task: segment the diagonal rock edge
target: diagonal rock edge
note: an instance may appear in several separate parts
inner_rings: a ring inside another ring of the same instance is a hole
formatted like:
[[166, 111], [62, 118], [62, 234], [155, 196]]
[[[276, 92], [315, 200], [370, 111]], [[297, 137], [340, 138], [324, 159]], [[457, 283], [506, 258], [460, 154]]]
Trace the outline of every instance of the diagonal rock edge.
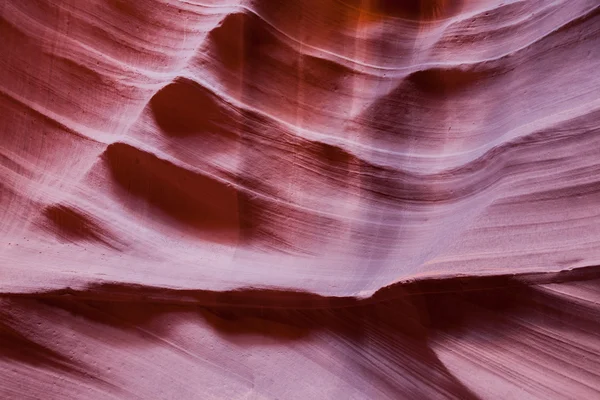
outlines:
[[206, 307], [278, 309], [325, 309], [357, 307], [402, 299], [412, 296], [426, 296], [430, 294], [459, 294], [467, 292], [486, 292], [498, 290], [509, 290], [513, 287], [532, 286], [588, 281], [600, 279], [600, 265], [567, 269], [557, 272], [548, 272], [478, 276], [456, 276], [416, 279], [398, 282], [382, 288], [367, 296], [324, 296], [319, 294], [297, 290], [274, 289], [253, 287], [222, 291], [183, 289], [176, 289], [118, 282], [98, 282], [79, 289], [68, 288], [30, 293], [2, 293], [0, 296], [10, 298], [28, 298], [41, 299], [68, 298], [75, 301], [116, 302], [133, 302], [190, 305]]

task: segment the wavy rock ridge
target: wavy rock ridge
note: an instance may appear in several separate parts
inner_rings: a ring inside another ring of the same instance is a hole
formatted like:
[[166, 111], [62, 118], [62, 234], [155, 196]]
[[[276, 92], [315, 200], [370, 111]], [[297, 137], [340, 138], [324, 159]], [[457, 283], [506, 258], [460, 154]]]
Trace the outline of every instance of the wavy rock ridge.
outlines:
[[[589, 398], [600, 396], [598, 343], [593, 334], [598, 322], [600, 163], [600, 6], [597, 0], [546, 1], [540, 0], [289, 0], [136, 0], [5, 0], [0, 3], [0, 267], [2, 362], [1, 392], [11, 398], [175, 398], [307, 398]], [[130, 350], [134, 355], [115, 365]], [[294, 368], [306, 375], [298, 381]]]

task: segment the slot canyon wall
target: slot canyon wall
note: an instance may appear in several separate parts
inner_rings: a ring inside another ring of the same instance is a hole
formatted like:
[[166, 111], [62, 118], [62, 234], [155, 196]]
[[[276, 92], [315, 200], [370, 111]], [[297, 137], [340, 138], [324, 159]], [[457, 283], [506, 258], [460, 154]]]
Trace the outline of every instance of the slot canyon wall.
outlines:
[[11, 399], [600, 399], [600, 57], [600, 2], [589, 0], [0, 0], [0, 398]]

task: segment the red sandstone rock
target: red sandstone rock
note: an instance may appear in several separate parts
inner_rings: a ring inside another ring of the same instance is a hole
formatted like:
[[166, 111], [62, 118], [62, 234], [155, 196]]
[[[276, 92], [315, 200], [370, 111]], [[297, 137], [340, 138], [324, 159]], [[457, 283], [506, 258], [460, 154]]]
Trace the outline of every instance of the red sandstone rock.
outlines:
[[599, 188], [600, 149], [600, 7], [597, 0], [546, 1], [452, 0], [34, 0], [0, 1], [0, 247], [0, 392], [3, 398], [285, 399], [482, 398], [592, 398], [600, 396], [599, 287], [600, 235]]

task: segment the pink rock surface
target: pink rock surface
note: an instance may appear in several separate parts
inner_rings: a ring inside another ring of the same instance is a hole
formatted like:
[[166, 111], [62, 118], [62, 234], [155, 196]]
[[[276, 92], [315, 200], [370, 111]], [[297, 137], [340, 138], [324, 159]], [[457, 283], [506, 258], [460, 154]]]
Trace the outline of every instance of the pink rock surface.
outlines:
[[282, 399], [511, 398], [600, 398], [599, 300], [600, 222], [600, 6], [597, 0], [200, 0], [1, 0], [0, 5], [0, 342], [0, 393], [6, 398]]

